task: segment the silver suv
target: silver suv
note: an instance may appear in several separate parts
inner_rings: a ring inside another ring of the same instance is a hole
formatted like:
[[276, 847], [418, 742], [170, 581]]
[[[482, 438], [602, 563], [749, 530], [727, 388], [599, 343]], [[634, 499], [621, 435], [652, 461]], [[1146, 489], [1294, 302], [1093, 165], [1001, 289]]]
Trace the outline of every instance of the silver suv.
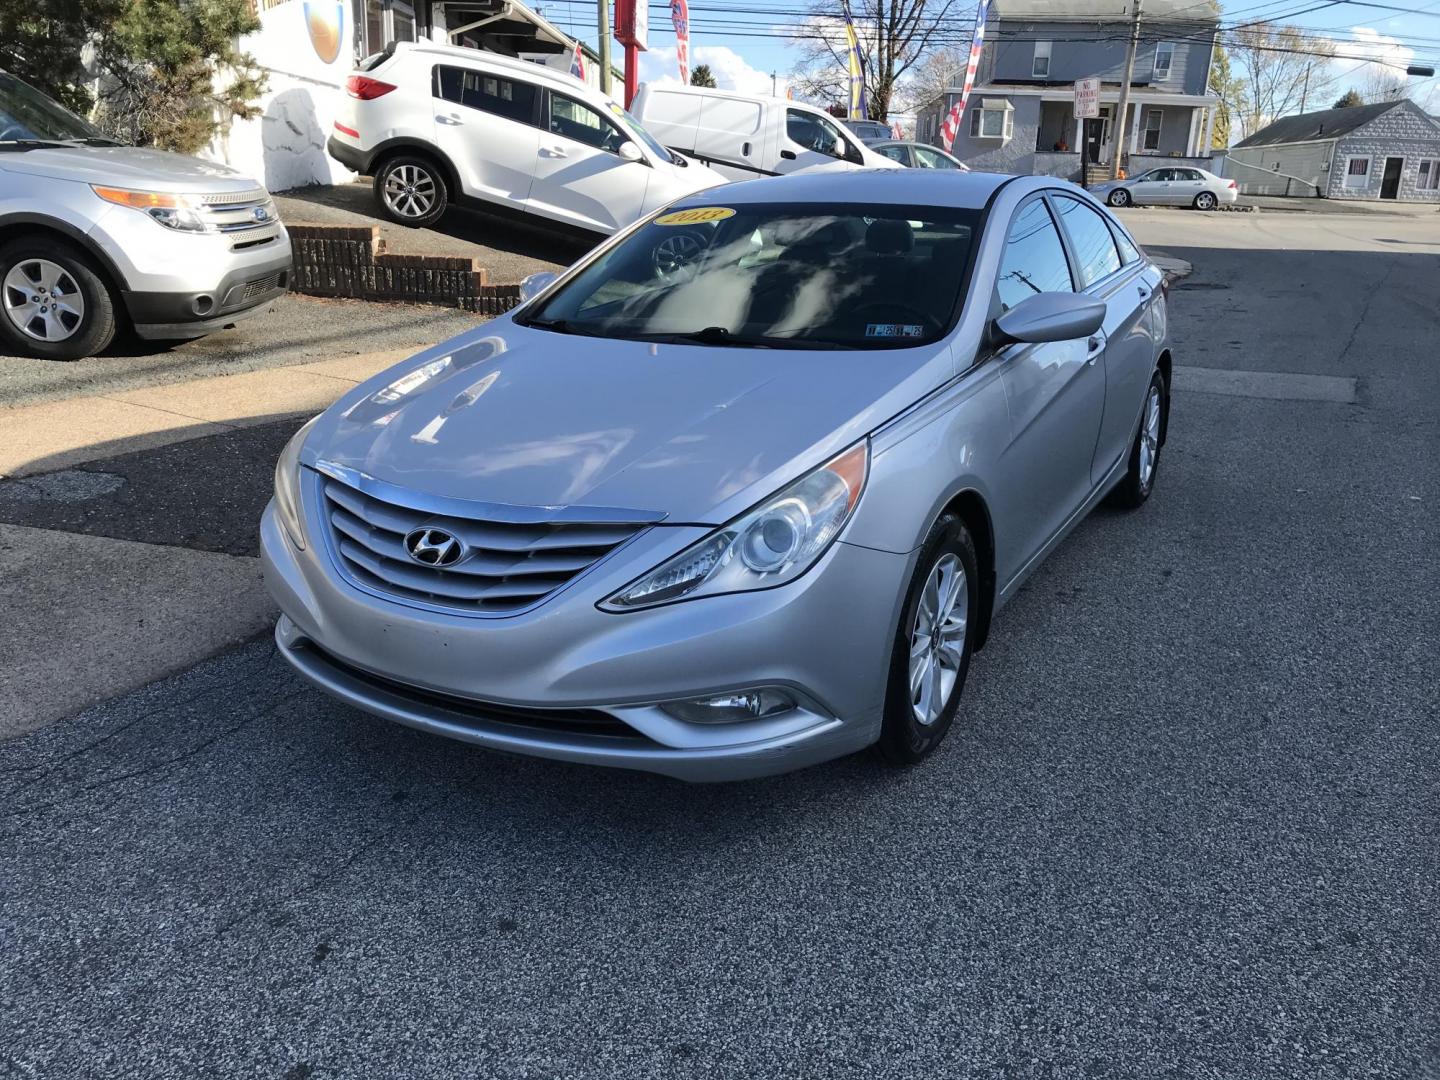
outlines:
[[56, 360], [73, 360], [104, 350], [120, 324], [128, 323], [141, 338], [178, 339], [202, 336], [259, 311], [289, 288], [291, 244], [268, 193], [258, 183], [226, 167], [171, 153], [120, 145], [21, 80], [0, 70], [0, 353], [19, 352]]

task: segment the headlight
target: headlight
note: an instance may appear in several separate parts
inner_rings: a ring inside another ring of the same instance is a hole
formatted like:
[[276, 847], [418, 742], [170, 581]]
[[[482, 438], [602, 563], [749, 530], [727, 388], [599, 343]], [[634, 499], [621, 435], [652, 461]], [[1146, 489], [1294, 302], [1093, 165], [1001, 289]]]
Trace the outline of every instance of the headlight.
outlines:
[[163, 226], [173, 230], [191, 232], [204, 232], [206, 228], [194, 205], [182, 195], [130, 190], [92, 185], [92, 189], [102, 200], [142, 211]]
[[319, 417], [317, 416], [302, 426], [284, 448], [278, 460], [275, 472], [275, 500], [278, 516], [291, 540], [298, 549], [305, 550], [304, 532], [299, 508], [300, 504], [300, 451], [307, 436]]
[[868, 470], [868, 441], [863, 441], [793, 483], [746, 514], [689, 547], [605, 601], [602, 607], [615, 611], [632, 610], [682, 599], [767, 588], [783, 584], [801, 576], [829, 547], [850, 517], [861, 493]]

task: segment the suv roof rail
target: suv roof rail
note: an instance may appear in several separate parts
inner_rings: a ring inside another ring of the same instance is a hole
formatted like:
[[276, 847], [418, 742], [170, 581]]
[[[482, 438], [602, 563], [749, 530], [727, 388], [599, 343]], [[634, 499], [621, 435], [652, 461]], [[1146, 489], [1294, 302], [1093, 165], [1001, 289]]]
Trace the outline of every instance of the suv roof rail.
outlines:
[[463, 46], [420, 41], [392, 43], [395, 53], [406, 52], [441, 56], [514, 71], [532, 79], [550, 81], [561, 87], [570, 88], [582, 87], [589, 92], [600, 93], [595, 88], [577, 79], [566, 71], [484, 50]]

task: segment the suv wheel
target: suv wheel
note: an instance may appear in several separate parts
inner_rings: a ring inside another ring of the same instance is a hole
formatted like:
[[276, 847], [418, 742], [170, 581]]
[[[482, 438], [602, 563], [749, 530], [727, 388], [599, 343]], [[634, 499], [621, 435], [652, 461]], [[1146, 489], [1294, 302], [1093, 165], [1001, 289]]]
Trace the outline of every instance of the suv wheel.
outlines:
[[448, 201], [448, 194], [441, 170], [430, 159], [414, 156], [401, 156], [388, 159], [374, 177], [374, 197], [392, 221], [408, 227], [421, 227], [431, 225], [444, 214]]
[[31, 238], [18, 240], [0, 248], [0, 343], [20, 352], [51, 360], [73, 360], [95, 354], [110, 344], [116, 329], [114, 299], [90, 256], [60, 240]]

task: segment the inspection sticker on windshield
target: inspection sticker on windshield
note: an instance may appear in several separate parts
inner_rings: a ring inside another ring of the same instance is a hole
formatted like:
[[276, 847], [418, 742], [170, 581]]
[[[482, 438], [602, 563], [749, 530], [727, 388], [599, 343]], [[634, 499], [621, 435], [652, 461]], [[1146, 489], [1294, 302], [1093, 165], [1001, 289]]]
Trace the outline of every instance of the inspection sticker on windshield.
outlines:
[[866, 326], [865, 336], [873, 338], [916, 338], [923, 337], [924, 329], [922, 325], [914, 324], [883, 324], [873, 323]]
[[663, 215], [655, 219], [655, 224], [665, 226], [676, 226], [697, 224], [722, 220], [733, 216], [737, 212], [733, 209], [722, 207], [702, 207], [683, 210]]

